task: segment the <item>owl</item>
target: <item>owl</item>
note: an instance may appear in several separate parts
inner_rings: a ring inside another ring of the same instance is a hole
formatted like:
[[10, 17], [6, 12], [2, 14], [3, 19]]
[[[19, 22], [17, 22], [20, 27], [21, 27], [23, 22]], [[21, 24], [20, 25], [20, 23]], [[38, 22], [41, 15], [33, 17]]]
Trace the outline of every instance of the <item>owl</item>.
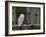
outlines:
[[20, 15], [18, 19], [18, 26], [20, 27], [22, 24], [24, 20], [24, 14], [20, 14]]

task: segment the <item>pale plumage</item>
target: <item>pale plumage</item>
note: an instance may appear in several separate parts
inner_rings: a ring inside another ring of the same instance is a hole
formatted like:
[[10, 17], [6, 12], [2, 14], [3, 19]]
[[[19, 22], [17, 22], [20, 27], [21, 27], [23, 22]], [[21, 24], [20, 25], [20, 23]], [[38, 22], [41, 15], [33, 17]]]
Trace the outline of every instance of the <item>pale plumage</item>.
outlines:
[[24, 14], [20, 14], [20, 17], [18, 19], [18, 26], [21, 26], [24, 20]]

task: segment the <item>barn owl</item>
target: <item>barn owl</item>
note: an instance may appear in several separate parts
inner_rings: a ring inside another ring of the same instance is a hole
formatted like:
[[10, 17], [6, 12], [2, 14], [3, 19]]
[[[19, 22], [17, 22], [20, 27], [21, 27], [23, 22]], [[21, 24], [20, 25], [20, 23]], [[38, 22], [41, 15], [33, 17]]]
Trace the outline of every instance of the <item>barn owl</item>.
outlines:
[[20, 27], [22, 24], [24, 20], [24, 14], [20, 14], [20, 15], [18, 19], [18, 26]]

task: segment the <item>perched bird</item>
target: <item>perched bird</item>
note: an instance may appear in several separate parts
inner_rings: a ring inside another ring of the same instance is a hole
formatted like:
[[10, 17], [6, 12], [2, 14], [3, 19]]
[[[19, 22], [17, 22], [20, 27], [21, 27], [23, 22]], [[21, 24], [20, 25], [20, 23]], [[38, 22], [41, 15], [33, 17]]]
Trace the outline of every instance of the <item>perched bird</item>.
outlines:
[[20, 14], [20, 15], [18, 19], [18, 26], [20, 27], [22, 24], [24, 20], [24, 14]]

